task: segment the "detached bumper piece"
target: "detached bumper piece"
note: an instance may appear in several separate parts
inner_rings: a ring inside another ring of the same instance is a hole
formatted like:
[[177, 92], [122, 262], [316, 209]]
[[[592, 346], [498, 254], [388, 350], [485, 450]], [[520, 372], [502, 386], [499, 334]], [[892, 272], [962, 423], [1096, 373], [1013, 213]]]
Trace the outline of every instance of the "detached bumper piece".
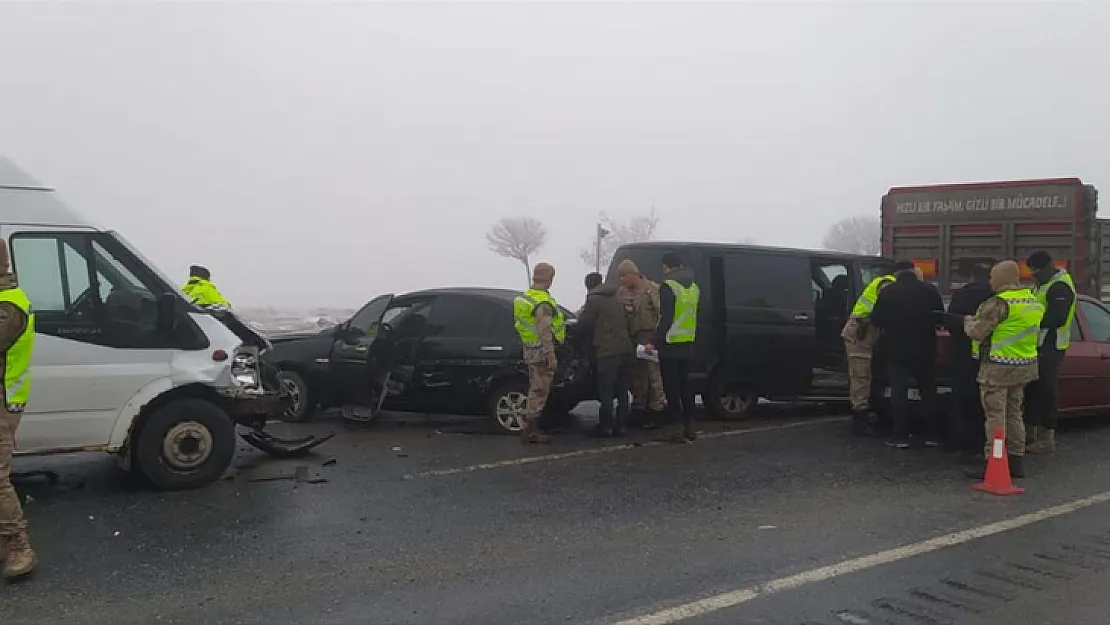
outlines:
[[268, 433], [261, 429], [255, 429], [248, 432], [240, 433], [240, 437], [246, 442], [257, 449], [277, 458], [292, 458], [306, 455], [318, 446], [334, 437], [334, 432], [322, 437], [310, 436], [287, 439], [278, 437]]

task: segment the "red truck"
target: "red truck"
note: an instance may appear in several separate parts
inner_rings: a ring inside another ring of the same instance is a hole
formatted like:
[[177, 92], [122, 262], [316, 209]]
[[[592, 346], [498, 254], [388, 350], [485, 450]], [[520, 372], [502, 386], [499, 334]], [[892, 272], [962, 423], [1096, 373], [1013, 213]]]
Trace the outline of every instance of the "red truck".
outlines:
[[[882, 199], [882, 248], [884, 257], [913, 262], [946, 298], [964, 283], [967, 263], [1012, 259], [1021, 263], [1023, 279], [1032, 283], [1032, 277], [1023, 261], [1035, 250], [1048, 251], [1058, 265], [1069, 270], [1079, 291], [1076, 320], [1072, 330], [1072, 343], [1059, 371], [1059, 410], [1065, 414], [1110, 411], [1110, 312], [1102, 302], [1104, 276], [1110, 282], [1109, 220], [1097, 219], [1097, 189], [1075, 177], [1050, 179], [954, 184], [892, 188]], [[940, 361], [944, 363], [948, 337], [942, 335]]]

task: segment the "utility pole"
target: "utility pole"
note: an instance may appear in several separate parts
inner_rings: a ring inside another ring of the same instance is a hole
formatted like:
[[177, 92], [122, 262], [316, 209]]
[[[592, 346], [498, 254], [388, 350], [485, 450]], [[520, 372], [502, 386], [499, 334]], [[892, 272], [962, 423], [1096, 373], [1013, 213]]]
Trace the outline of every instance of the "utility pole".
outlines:
[[600, 222], [597, 222], [595, 256], [595, 271], [600, 274], [601, 262], [601, 240], [610, 233], [609, 231], [604, 228]]

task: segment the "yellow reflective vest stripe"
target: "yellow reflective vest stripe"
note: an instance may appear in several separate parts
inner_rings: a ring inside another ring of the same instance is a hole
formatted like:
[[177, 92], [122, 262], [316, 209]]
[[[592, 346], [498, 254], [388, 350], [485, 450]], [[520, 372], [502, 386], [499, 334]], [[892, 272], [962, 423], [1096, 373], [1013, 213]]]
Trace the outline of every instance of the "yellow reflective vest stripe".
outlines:
[[689, 343], [695, 342], [696, 338], [698, 306], [700, 297], [700, 290], [697, 284], [693, 283], [687, 287], [683, 287], [677, 280], [667, 280], [663, 283], [668, 286], [674, 294], [674, 319], [666, 334], [665, 338], [668, 344]]
[[[1007, 302], [1008, 314], [995, 328], [990, 339], [988, 361], [995, 363], [1009, 365], [1024, 365], [1036, 363], [1040, 325], [1044, 312], [1044, 307], [1039, 303], [1030, 290], [1022, 289], [1003, 291], [995, 295]], [[972, 341], [973, 356], [979, 357], [980, 342]]]
[[[1056, 349], [1063, 351], [1068, 349], [1070, 345], [1070, 335], [1076, 309], [1076, 291], [1074, 282], [1069, 273], [1061, 269], [1044, 285], [1038, 285], [1034, 287], [1033, 294], [1042, 307], [1047, 309], [1047, 293], [1050, 287], [1058, 283], [1064, 283], [1070, 288], [1073, 298], [1067, 317], [1063, 325], [1057, 329], [1055, 345]], [[1049, 331], [1048, 329], [1040, 329], [1038, 340], [1038, 345], [1042, 345]]]
[[28, 298], [21, 288], [17, 287], [0, 291], [0, 302], [6, 302], [15, 305], [27, 315], [27, 323], [23, 332], [8, 349], [5, 355], [4, 389], [8, 411], [21, 412], [29, 399], [31, 383], [31, 363], [35, 337], [35, 318]]
[[880, 289], [895, 281], [894, 275], [883, 275], [873, 279], [864, 289], [862, 293], [856, 302], [851, 312], [851, 317], [856, 318], [865, 318], [869, 317], [876, 303]]
[[530, 289], [514, 299], [514, 325], [522, 341], [525, 346], [534, 346], [540, 344], [540, 336], [535, 320], [535, 311], [537, 306], [543, 303], [548, 303], [555, 312], [551, 322], [551, 327], [556, 341], [561, 343], [565, 341], [566, 332], [565, 323], [565, 317], [554, 298], [546, 290]]

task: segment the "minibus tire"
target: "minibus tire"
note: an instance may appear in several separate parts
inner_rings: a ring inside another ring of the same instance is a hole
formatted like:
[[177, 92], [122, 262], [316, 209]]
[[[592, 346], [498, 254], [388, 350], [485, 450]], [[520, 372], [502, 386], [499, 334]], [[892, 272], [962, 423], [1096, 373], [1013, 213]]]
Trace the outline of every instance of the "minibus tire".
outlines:
[[140, 474], [156, 489], [166, 491], [199, 488], [218, 480], [232, 462], [236, 448], [235, 424], [222, 408], [206, 400], [194, 398], [175, 399], [155, 409], [147, 418], [142, 426], [134, 452], [134, 465]]

